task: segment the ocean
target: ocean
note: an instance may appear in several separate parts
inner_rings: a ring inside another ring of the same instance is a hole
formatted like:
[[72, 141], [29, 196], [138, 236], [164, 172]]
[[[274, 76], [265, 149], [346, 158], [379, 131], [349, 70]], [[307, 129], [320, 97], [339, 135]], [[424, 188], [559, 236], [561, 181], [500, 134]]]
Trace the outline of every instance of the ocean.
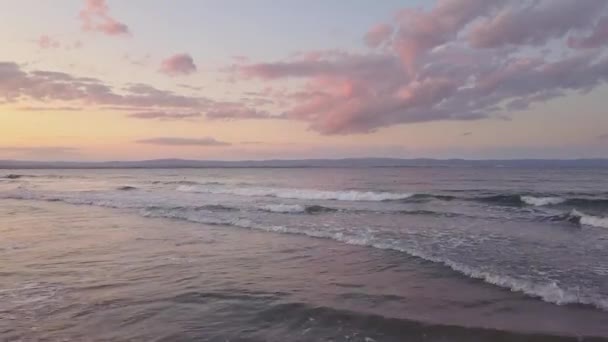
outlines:
[[608, 168], [472, 167], [389, 167], [385, 168], [279, 168], [0, 170], [0, 341], [502, 341], [608, 341]]

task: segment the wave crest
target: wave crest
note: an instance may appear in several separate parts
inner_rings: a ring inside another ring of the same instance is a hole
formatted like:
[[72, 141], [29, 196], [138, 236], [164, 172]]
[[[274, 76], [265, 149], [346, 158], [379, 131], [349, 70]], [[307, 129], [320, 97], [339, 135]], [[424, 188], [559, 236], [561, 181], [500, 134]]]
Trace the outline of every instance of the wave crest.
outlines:
[[220, 219], [201, 215], [192, 211], [144, 210], [141, 215], [148, 217], [160, 217], [185, 220], [191, 222], [215, 225], [222, 225], [280, 233], [303, 235], [316, 238], [329, 239], [352, 245], [373, 247], [378, 249], [399, 251], [415, 257], [446, 266], [454, 271], [471, 278], [478, 279], [490, 284], [505, 288], [558, 305], [573, 304], [581, 304], [593, 306], [608, 312], [608, 299], [594, 294], [584, 294], [576, 289], [563, 288], [553, 281], [545, 282], [534, 282], [529, 280], [482, 270], [448, 259], [420, 251], [415, 248], [406, 246], [399, 240], [380, 238], [368, 233], [357, 233], [344, 231], [340, 232], [312, 229], [300, 229], [295, 227], [262, 225], [247, 219], [236, 217]]
[[520, 196], [521, 201], [527, 204], [535, 206], [555, 205], [560, 204], [566, 202], [566, 199], [559, 197], [544, 197], [524, 196]]
[[316, 214], [326, 212], [334, 212], [339, 210], [337, 209], [331, 208], [318, 205], [311, 205], [287, 204], [270, 204], [261, 208], [262, 210], [277, 213], [299, 213]]
[[608, 228], [608, 217], [603, 217], [588, 215], [574, 209], [569, 213], [570, 221], [574, 220], [579, 222], [578, 223], [582, 225], [586, 225], [601, 228]]
[[414, 195], [410, 193], [370, 192], [364, 192], [351, 190], [349, 191], [332, 191], [304, 189], [274, 188], [255, 187], [247, 188], [219, 187], [208, 186], [182, 185], [177, 188], [178, 191], [196, 193], [223, 194], [252, 197], [272, 197], [288, 199], [315, 200], [359, 201], [381, 201], [402, 200]]

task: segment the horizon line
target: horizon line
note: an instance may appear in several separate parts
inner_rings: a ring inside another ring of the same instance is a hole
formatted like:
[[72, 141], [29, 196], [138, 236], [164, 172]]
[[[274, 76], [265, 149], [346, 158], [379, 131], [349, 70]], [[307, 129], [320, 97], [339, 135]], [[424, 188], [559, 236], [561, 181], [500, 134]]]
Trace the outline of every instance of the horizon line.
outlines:
[[138, 160], [77, 161], [58, 160], [54, 161], [16, 160], [8, 159], [0, 160], [0, 169], [41, 169], [48, 168], [59, 169], [63, 168], [76, 169], [149, 168], [263, 168], [334, 167], [346, 168], [369, 167], [408, 167], [475, 166], [491, 166], [495, 167], [524, 166], [541, 166], [545, 165], [558, 166], [593, 166], [608, 167], [608, 158], [571, 158], [567, 159], [561, 158], [557, 159], [545, 158], [520, 158], [498, 159], [432, 158], [421, 157], [417, 158], [365, 157], [358, 158], [317, 158], [295, 159], [234, 160], [205, 160], [169, 158]]

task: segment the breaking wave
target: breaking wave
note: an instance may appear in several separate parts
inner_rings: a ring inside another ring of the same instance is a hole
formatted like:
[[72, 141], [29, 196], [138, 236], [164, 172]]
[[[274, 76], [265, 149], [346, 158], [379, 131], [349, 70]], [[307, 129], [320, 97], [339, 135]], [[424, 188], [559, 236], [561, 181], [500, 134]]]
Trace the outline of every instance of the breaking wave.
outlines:
[[423, 202], [433, 200], [449, 201], [460, 200], [482, 202], [498, 205], [511, 206], [541, 206], [564, 205], [587, 207], [608, 207], [608, 199], [602, 198], [586, 198], [551, 196], [520, 194], [501, 194], [481, 196], [474, 196], [470, 197], [464, 196], [461, 197], [457, 196], [437, 194], [415, 194], [403, 201], [408, 202]]
[[328, 212], [335, 212], [339, 210], [337, 209], [331, 208], [318, 205], [310, 205], [288, 204], [270, 204], [260, 208], [264, 211], [279, 213], [303, 213], [314, 214]]
[[498, 195], [464, 198], [463, 199], [489, 203], [498, 205], [519, 206], [523, 206], [527, 205], [534, 206], [542, 206], [563, 205], [581, 207], [608, 207], [608, 199], [602, 198], [571, 198], [555, 196], [539, 196], [511, 194], [500, 194]]
[[184, 180], [180, 180], [178, 181], [153, 181], [150, 183], [154, 184], [175, 185], [188, 185], [192, 186], [199, 185], [223, 185], [225, 184], [220, 182], [214, 181], [204, 182], [196, 181]]
[[525, 203], [530, 205], [537, 206], [554, 205], [563, 203], [567, 200], [566, 199], [559, 197], [544, 197], [524, 196], [520, 196], [521, 201]]
[[331, 191], [304, 189], [273, 188], [257, 187], [244, 188], [186, 185], [182, 185], [177, 188], [178, 191], [196, 193], [224, 194], [253, 197], [272, 197], [290, 199], [315, 200], [361, 201], [386, 201], [406, 199], [414, 195], [411, 193], [370, 192], [353, 191]]
[[608, 228], [608, 217], [603, 217], [588, 215], [577, 210], [573, 209], [568, 216], [570, 217], [570, 220], [576, 222], [577, 220], [580, 225], [586, 225], [601, 228]]
[[493, 272], [479, 269], [448, 259], [426, 253], [409, 246], [401, 240], [377, 237], [370, 233], [346, 231], [333, 231], [314, 229], [305, 229], [275, 225], [262, 225], [247, 219], [237, 217], [227, 218], [217, 218], [205, 216], [190, 210], [152, 210], [146, 209], [141, 212], [144, 217], [168, 218], [212, 225], [223, 225], [241, 228], [260, 230], [269, 232], [305, 235], [311, 237], [329, 239], [348, 244], [387, 250], [395, 250], [428, 261], [444, 265], [457, 272], [468, 277], [481, 280], [488, 283], [559, 305], [572, 304], [581, 304], [593, 306], [608, 312], [608, 299], [598, 295], [581, 293], [578, 289], [561, 288], [555, 281], [541, 282], [536, 282], [526, 279], [497, 274]]
[[422, 202], [432, 200], [437, 200], [450, 201], [458, 199], [458, 197], [449, 195], [429, 194], [415, 194], [406, 200], [409, 201], [418, 202]]
[[[226, 207], [221, 205], [205, 205], [197, 207], [175, 207], [149, 206], [143, 207], [135, 203], [122, 202], [105, 198], [101, 199], [53, 196], [41, 196], [31, 193], [10, 197], [17, 199], [30, 199], [52, 201], [60, 201], [72, 204], [83, 204], [115, 208], [128, 208], [138, 210], [139, 214], [145, 217], [165, 218], [182, 220], [211, 225], [230, 226], [271, 232], [304, 235], [311, 237], [329, 239], [352, 245], [368, 246], [374, 248], [399, 251], [415, 257], [446, 266], [463, 275], [547, 301], [558, 305], [567, 304], [581, 304], [590, 305], [608, 311], [608, 299], [598, 294], [582, 292], [578, 289], [567, 288], [554, 281], [535, 281], [523, 277], [501, 274], [494, 270], [482, 269], [458, 262], [431, 252], [426, 252], [406, 240], [379, 235], [370, 230], [330, 229], [323, 227], [304, 227], [266, 224], [261, 224], [239, 214], [219, 215], [211, 215], [217, 211], [239, 211], [239, 208]], [[307, 213], [322, 212], [331, 208], [314, 205], [309, 206], [285, 204], [265, 206], [261, 209], [274, 212], [297, 213]], [[570, 220], [589, 226], [608, 228], [608, 218], [588, 215], [574, 209], [568, 216]], [[427, 212], [412, 212], [420, 214]], [[334, 192], [333, 197], [337, 196]]]
[[608, 217], [604, 217], [591, 215], [584, 213], [573, 208], [571, 211], [565, 214], [546, 217], [545, 219], [552, 221], [566, 221], [571, 223], [580, 225], [585, 226], [590, 226], [600, 228], [608, 228]]

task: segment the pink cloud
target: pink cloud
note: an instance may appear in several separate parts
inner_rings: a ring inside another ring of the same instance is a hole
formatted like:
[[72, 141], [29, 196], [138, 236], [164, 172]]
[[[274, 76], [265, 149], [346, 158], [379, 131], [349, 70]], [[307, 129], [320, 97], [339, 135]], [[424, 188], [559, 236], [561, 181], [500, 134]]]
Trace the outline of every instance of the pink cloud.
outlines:
[[560, 0], [541, 0], [533, 3], [529, 6], [512, 6], [505, 8], [496, 15], [485, 19], [475, 25], [469, 33], [469, 41], [474, 47], [483, 48], [492, 48], [510, 44], [517, 45], [527, 44], [534, 45], [545, 43], [550, 39], [562, 37], [571, 30], [577, 30], [587, 27], [608, 4], [605, 0], [588, 0], [582, 1]]
[[608, 16], [604, 16], [604, 17], [600, 19], [589, 36], [583, 37], [570, 37], [568, 43], [571, 48], [584, 49], [601, 47], [608, 44]]
[[161, 72], [171, 76], [186, 75], [196, 72], [197, 68], [192, 57], [188, 54], [176, 54], [162, 61], [160, 69]]
[[[166, 120], [188, 119], [193, 112], [211, 120], [247, 120], [284, 119], [304, 122], [313, 130], [322, 134], [342, 134], [365, 133], [394, 125], [442, 120], [505, 119], [512, 111], [520, 111], [571, 93], [586, 93], [608, 82], [608, 60], [604, 44], [608, 43], [608, 2], [601, 0], [576, 1], [566, 0], [440, 0], [430, 9], [406, 9], [399, 12], [391, 23], [371, 28], [363, 38], [371, 49], [356, 53], [336, 49], [300, 51], [278, 60], [255, 63], [241, 57], [229, 61], [231, 67], [224, 70], [232, 80], [263, 80], [264, 86], [256, 92], [229, 93], [240, 100], [216, 100], [166, 91], [144, 84], [131, 84], [119, 89], [103, 82], [51, 71], [28, 71], [13, 63], [0, 63], [0, 101], [15, 102], [26, 99], [44, 102], [59, 102], [63, 105], [131, 108], [136, 118]], [[186, 75], [198, 70], [191, 56], [179, 53], [163, 61], [160, 70], [169, 75]], [[94, 1], [92, 13], [108, 13], [104, 1]]]
[[263, 63], [243, 65], [239, 67], [238, 71], [240, 75], [246, 78], [260, 78], [268, 80], [284, 78], [305, 78], [316, 76], [332, 75], [338, 77], [342, 76], [357, 75], [362, 78], [386, 77], [390, 78], [395, 69], [402, 69], [398, 59], [393, 56], [375, 54], [365, 55], [359, 55], [344, 53], [338, 55], [334, 53], [328, 54], [315, 53], [320, 57], [312, 59], [307, 57], [291, 61], [268, 63]]
[[209, 105], [205, 110], [206, 118], [214, 120], [236, 120], [259, 119], [277, 119], [282, 117], [272, 115], [267, 112], [253, 109], [246, 106], [240, 103], [230, 102], [217, 102]]
[[61, 47], [61, 46], [60, 42], [53, 38], [47, 35], [43, 35], [38, 38], [37, 42], [38, 46], [42, 49], [55, 49]]
[[158, 120], [168, 121], [173, 120], [182, 120], [200, 118], [201, 114], [198, 112], [179, 112], [157, 111], [149, 111], [145, 112], [138, 112], [129, 114], [128, 117], [139, 119]]
[[221, 141], [211, 137], [197, 138], [170, 137], [158, 137], [156, 138], [152, 138], [137, 140], [136, 143], [147, 144], [159, 145], [174, 146], [199, 146], [197, 147], [206, 146], [210, 147], [225, 146], [230, 146], [231, 144], [227, 142]]
[[393, 33], [393, 26], [386, 24], [378, 24], [370, 29], [366, 34], [364, 38], [366, 44], [370, 47], [374, 48], [379, 46], [388, 41]]
[[62, 106], [56, 107], [47, 107], [29, 106], [25, 106], [23, 107], [19, 107], [18, 110], [23, 111], [42, 111], [40, 112], [49, 111], [61, 112], [64, 111], [81, 111], [84, 109], [80, 107], [71, 107], [67, 106], [63, 107]]
[[480, 17], [491, 13], [498, 7], [506, 2], [505, 0], [444, 0], [438, 2], [436, 6], [429, 11], [408, 9], [401, 11], [398, 15], [398, 30], [393, 42], [394, 49], [412, 73], [419, 59], [430, 50], [457, 38], [458, 33], [474, 20]]
[[217, 101], [205, 97], [181, 95], [170, 91], [159, 89], [147, 84], [129, 84], [119, 89], [111, 86], [98, 79], [83, 77], [78, 77], [67, 73], [41, 70], [27, 71], [22, 69], [18, 64], [11, 62], [0, 62], [0, 102], [17, 103], [26, 100], [28, 104], [37, 103], [41, 104], [18, 107], [25, 111], [40, 110], [67, 110], [73, 108], [95, 108], [120, 111], [130, 111], [129, 117], [140, 119], [159, 120], [190, 120], [205, 117], [211, 120], [262, 119], [273, 119], [282, 117], [250, 107], [248, 103]]
[[606, 14], [608, 2], [601, 0], [578, 1], [562, 0], [512, 1], [502, 0], [440, 0], [430, 10], [408, 9], [399, 12], [392, 26], [375, 26], [363, 37], [369, 47], [385, 46], [375, 53], [351, 53], [333, 50], [301, 52], [281, 61], [239, 65], [236, 73], [245, 79], [256, 78], [281, 83], [289, 79], [297, 79], [301, 87], [281, 94], [267, 93], [283, 110], [285, 118], [307, 122], [312, 130], [325, 134], [367, 133], [382, 127], [409, 123], [442, 120], [475, 120], [487, 118], [503, 119], [511, 113], [574, 92], [584, 93], [608, 82], [608, 58], [600, 51], [583, 52], [578, 49], [602, 47], [608, 40], [608, 20]]
[[105, 0], [86, 0], [85, 7], [79, 14], [83, 30], [88, 31], [93, 31], [102, 33], [113, 36], [129, 34], [130, 31], [127, 25], [114, 19], [109, 13], [109, 8]]
[[21, 99], [26, 99], [43, 102], [60, 101], [89, 105], [108, 106], [126, 106], [148, 108], [152, 107], [171, 108], [196, 108], [202, 106], [209, 101], [203, 98], [179, 95], [169, 91], [161, 90], [146, 84], [132, 84], [119, 91], [97, 79], [73, 76], [67, 73], [41, 70], [27, 71], [22, 69], [18, 64], [11, 62], [0, 62], [0, 98], [10, 102], [14, 102]]

